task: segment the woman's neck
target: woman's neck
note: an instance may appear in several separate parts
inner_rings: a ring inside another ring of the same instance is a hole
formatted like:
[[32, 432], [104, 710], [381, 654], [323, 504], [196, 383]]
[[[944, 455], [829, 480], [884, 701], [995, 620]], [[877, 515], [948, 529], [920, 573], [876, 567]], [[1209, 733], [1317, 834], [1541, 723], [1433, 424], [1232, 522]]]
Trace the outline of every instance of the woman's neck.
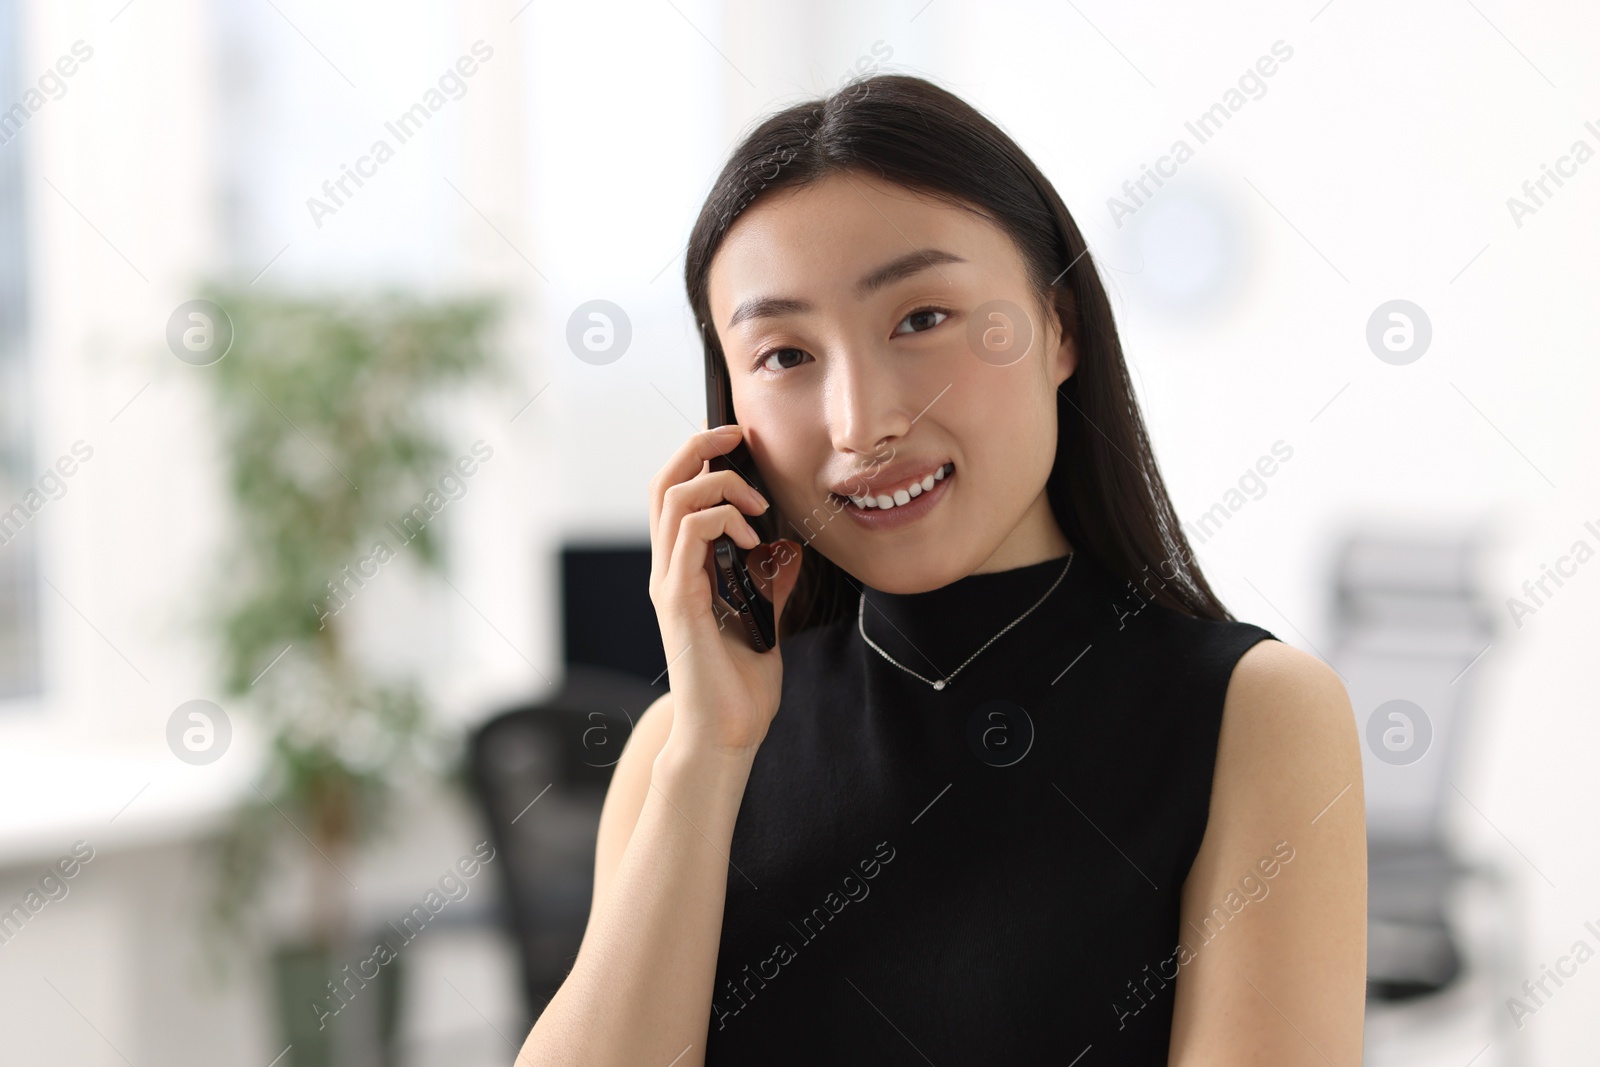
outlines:
[[1073, 551], [1056, 518], [1046, 490], [1041, 490], [1022, 518], [992, 555], [972, 573], [981, 573], [1008, 570], [1062, 557]]

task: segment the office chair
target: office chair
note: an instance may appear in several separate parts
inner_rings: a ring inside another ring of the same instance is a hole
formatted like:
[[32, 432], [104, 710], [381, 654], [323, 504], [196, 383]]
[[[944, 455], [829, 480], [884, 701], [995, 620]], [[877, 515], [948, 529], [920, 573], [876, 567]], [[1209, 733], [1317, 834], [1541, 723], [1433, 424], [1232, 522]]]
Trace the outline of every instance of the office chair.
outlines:
[[586, 927], [592, 894], [596, 836], [603, 800], [615, 765], [632, 725], [663, 690], [621, 672], [572, 666], [559, 692], [545, 702], [511, 709], [492, 718], [472, 738], [469, 757], [471, 781], [497, 850], [508, 923], [518, 946], [529, 1018], [536, 1018], [570, 972]]
[[[1362, 532], [1350, 534], [1339, 549], [1335, 570], [1335, 643], [1332, 661], [1346, 681], [1362, 739], [1369, 863], [1368, 1001], [1395, 1003], [1425, 999], [1453, 987], [1470, 963], [1450, 916], [1453, 895], [1467, 881], [1476, 879], [1494, 891], [1509, 928], [1516, 918], [1509, 883], [1498, 869], [1465, 862], [1446, 838], [1441, 814], [1447, 800], [1454, 801], [1484, 653], [1496, 638], [1495, 615], [1480, 595], [1474, 568], [1483, 545], [1477, 534], [1433, 537]], [[1507, 936], [1489, 952], [1489, 970], [1497, 988], [1512, 989], [1515, 938]], [[1514, 1054], [1516, 1042], [1502, 1043], [1502, 1054]]]
[[603, 801], [617, 759], [640, 715], [666, 690], [665, 659], [649, 591], [650, 545], [566, 546], [561, 557], [564, 675], [557, 691], [546, 698], [501, 712], [480, 726], [469, 742], [468, 774], [497, 852], [507, 923], [518, 947], [529, 1016], [535, 1019], [571, 970], [586, 925], [592, 893], [596, 835]]

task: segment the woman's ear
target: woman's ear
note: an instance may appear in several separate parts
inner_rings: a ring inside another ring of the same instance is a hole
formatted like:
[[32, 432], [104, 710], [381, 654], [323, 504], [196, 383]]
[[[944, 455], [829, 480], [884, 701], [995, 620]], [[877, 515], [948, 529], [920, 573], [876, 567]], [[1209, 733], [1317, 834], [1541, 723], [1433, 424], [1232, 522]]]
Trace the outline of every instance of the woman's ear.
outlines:
[[1070, 291], [1054, 286], [1047, 291], [1051, 301], [1048, 306], [1049, 321], [1059, 339], [1050, 354], [1050, 372], [1053, 385], [1057, 388], [1076, 372], [1078, 355], [1071, 331], [1067, 327], [1072, 301]]
[[1070, 333], [1063, 333], [1060, 342], [1053, 353], [1052, 374], [1053, 384], [1058, 388], [1077, 371], [1077, 350]]

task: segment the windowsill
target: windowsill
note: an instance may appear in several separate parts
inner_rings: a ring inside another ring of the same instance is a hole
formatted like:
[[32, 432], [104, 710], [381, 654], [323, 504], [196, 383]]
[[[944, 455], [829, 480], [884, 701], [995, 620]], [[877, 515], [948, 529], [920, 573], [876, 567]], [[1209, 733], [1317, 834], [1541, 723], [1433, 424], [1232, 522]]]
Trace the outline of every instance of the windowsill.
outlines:
[[80, 839], [99, 851], [143, 847], [194, 837], [216, 826], [250, 789], [258, 755], [247, 739], [236, 734], [231, 748], [215, 764], [188, 766], [163, 748], [118, 748], [49, 729], [49, 711], [0, 721], [0, 869], [51, 863]]

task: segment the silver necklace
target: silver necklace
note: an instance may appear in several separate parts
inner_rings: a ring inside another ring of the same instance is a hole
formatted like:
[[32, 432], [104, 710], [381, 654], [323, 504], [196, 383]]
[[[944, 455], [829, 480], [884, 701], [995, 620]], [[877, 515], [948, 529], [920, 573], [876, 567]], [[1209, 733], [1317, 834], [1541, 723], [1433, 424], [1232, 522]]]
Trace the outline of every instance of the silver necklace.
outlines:
[[1018, 624], [1042, 604], [1063, 580], [1072, 564], [1075, 553], [1069, 553], [1066, 565], [1060, 575], [1035, 603], [1010, 623], [994, 635], [945, 678], [937, 680], [929, 679], [899, 663], [865, 634], [864, 625], [865, 591], [861, 593], [858, 608], [858, 629], [864, 641], [892, 665], [930, 685], [936, 691], [944, 689], [961, 670], [1005, 633]]

